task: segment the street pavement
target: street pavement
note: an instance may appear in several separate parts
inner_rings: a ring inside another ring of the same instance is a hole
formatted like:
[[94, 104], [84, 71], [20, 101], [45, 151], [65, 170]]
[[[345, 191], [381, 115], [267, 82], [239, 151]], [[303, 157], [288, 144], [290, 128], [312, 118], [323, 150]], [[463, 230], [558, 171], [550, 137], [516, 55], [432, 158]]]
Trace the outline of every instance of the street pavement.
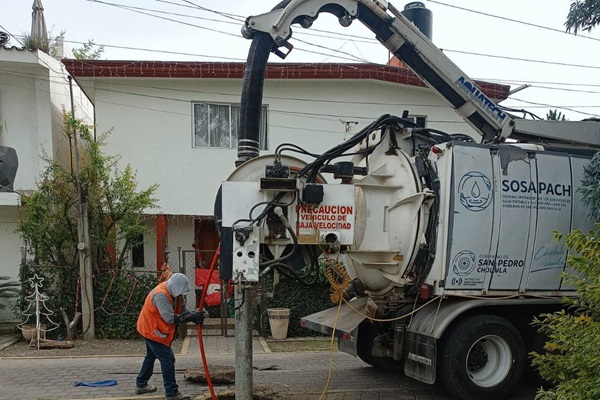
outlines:
[[[159, 387], [159, 391], [150, 395], [134, 396], [135, 379], [142, 361], [140, 356], [120, 356], [114, 357], [28, 358], [0, 358], [0, 399], [7, 400], [101, 399], [105, 400], [146, 399], [163, 399], [159, 363], [157, 362], [151, 383]], [[300, 400], [316, 400], [320, 398], [328, 378], [330, 358], [330, 352], [289, 352], [271, 353], [262, 339], [255, 338], [253, 343], [254, 385], [279, 393], [281, 399]], [[426, 385], [397, 374], [378, 371], [356, 358], [344, 353], [334, 352], [332, 356], [333, 364], [331, 379], [325, 399], [330, 400], [452, 400], [441, 388]], [[181, 355], [177, 355], [177, 379], [182, 393], [194, 395], [208, 394], [206, 386], [186, 381], [182, 376], [187, 368], [202, 368], [197, 338], [185, 339]], [[235, 342], [234, 337], [207, 337], [204, 342], [209, 366], [234, 366]], [[536, 387], [523, 383], [509, 400], [534, 400]], [[117, 380], [118, 385], [110, 387], [76, 387], [72, 384], [77, 381], [113, 380]], [[233, 389], [233, 386], [218, 386], [215, 390]]]

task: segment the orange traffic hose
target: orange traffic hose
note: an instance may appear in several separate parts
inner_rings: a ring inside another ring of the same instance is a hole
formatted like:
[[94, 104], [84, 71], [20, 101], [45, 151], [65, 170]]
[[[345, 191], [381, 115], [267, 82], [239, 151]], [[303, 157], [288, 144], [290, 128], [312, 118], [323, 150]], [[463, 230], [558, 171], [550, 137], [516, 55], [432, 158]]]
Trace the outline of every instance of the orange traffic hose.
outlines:
[[[202, 329], [201, 325], [197, 325], [198, 338], [201, 356], [204, 369], [206, 377], [207, 383], [211, 396], [212, 400], [217, 400], [211, 380], [204, 349], [202, 333]], [[220, 243], [216, 251], [211, 264], [206, 282], [203, 286], [203, 290], [200, 299], [199, 310], [202, 312], [210, 280], [215, 269], [220, 252]]]

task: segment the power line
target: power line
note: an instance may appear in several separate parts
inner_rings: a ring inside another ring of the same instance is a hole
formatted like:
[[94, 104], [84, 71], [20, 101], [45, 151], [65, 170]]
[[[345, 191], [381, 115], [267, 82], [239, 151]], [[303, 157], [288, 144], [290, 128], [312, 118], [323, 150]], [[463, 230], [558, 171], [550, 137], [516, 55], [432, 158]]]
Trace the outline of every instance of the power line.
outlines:
[[[222, 56], [217, 56], [195, 53], [181, 52], [165, 50], [133, 47], [105, 44], [97, 44], [95, 45], [111, 48], [130, 50], [138, 51], [151, 52], [161, 53], [168, 54], [181, 55], [199, 57], [212, 58], [222, 60], [229, 60], [234, 61], [245, 62], [246, 60], [242, 58], [237, 58]], [[80, 44], [84, 44], [88, 42], [64, 40], [68, 43]]]
[[[448, 106], [442, 104], [397, 103], [373, 102], [331, 99], [319, 99], [317, 100], [308, 98], [269, 96], [265, 95], [264, 98], [267, 99], [302, 102], [317, 103], [352, 104], [359, 105], [393, 106], [406, 107], [444, 108]], [[238, 94], [231, 93], [173, 88], [167, 88], [158, 86], [146, 85], [137, 85], [130, 83], [125, 83], [111, 82], [111, 86], [131, 87], [135, 87], [162, 90], [174, 92], [199, 94], [208, 95], [218, 95], [230, 97]], [[112, 91], [118, 93], [161, 98], [169, 100], [176, 99], [172, 97], [161, 97], [150, 95], [146, 95], [129, 91], [105, 89], [97, 88], [100, 90]], [[595, 106], [565, 106], [559, 105], [553, 106], [541, 104], [535, 107], [549, 107], [563, 109], [574, 112], [579, 112], [571, 108], [575, 107], [588, 108], [592, 108]], [[332, 117], [337, 119], [339, 115], [309, 113], [305, 115], [310, 115], [314, 116], [318, 115]], [[304, 114], [300, 112], [277, 111], [276, 112], [293, 114], [298, 115]], [[21, 76], [28, 73], [7, 73], [8, 75]], [[562, 88], [547, 88], [560, 90]], [[586, 116], [591, 114], [582, 112]], [[192, 101], [190, 100], [180, 100], [183, 101]], [[514, 98], [510, 100], [519, 100]]]
[[453, 5], [438, 1], [434, 0], [427, 0], [433, 3], [438, 4], [444, 6], [457, 9], [468, 12], [486, 16], [519, 24], [528, 26], [559, 33], [587, 39], [596, 41], [600, 41], [600, 39], [588, 36], [583, 36], [577, 35], [551, 27], [541, 25], [501, 16], [484, 12]]
[[[107, 2], [100, 0], [85, 0], [88, 1], [108, 5], [135, 12], [161, 19], [165, 19], [169, 21], [183, 24], [236, 37], [240, 37], [231, 33], [187, 23], [183, 21], [162, 17], [163, 16], [148, 13], [144, 11], [156, 12], [173, 15], [212, 21], [219, 23], [235, 24], [240, 21], [229, 14], [200, 6], [188, 0], [181, 0], [194, 6], [189, 6], [164, 0], [155, 0], [155, 1], [202, 10], [203, 11], [210, 12], [235, 20], [235, 22], [211, 19], [183, 14], [166, 12], [166, 11], [152, 9], [119, 4]], [[600, 66], [594, 66], [578, 64], [557, 62], [497, 55], [449, 49], [441, 49], [451, 53], [463, 54], [525, 62], [549, 64], [562, 66], [575, 67], [594, 69], [600, 69]], [[347, 55], [353, 60], [358, 60], [364, 62], [369, 62], [363, 58], [358, 57], [350, 53], [313, 43], [296, 38], [297, 41], [316, 47]], [[344, 59], [348, 58], [297, 48], [300, 51]], [[326, 36], [325, 37], [332, 39], [349, 41], [347, 37], [342, 38]], [[365, 43], [380, 44], [374, 39]], [[328, 31], [322, 31], [333, 34], [339, 33]], [[469, 10], [460, 7], [452, 6], [460, 9]], [[308, 32], [298, 32], [300, 33], [309, 34]], [[357, 36], [358, 38], [367, 39], [363, 37]]]
[[[111, 6], [125, 10], [156, 18], [189, 26], [222, 34], [234, 37], [238, 39], [242, 39], [241, 35], [231, 33], [186, 22], [150, 13], [119, 4], [107, 2], [100, 0], [84, 0], [86, 1]], [[316, 51], [308, 50], [296, 47], [297, 51], [305, 52], [313, 54], [322, 55], [353, 61], [357, 60], [364, 61], [351, 54], [351, 58], [329, 54]], [[311, 45], [327, 49], [333, 51], [335, 54], [335, 50], [324, 46], [309, 44]]]
[[[234, 25], [239, 26], [239, 22], [234, 22], [198, 16], [186, 14], [176, 13], [162, 10], [139, 7], [122, 4], [110, 3], [102, 3], [109, 5], [130, 10], [137, 10], [142, 11], [155, 12], [163, 14], [177, 16], [202, 20], [207, 21], [220, 23]], [[97, 1], [92, 0], [93, 2]]]
[[[204, 54], [183, 52], [127, 46], [123, 46], [107, 44], [95, 43], [98, 46], [102, 46], [111, 48], [151, 52], [210, 58], [227, 60], [246, 61], [244, 58], [237, 58], [222, 56], [217, 56]], [[527, 59], [523, 59], [505, 56], [497, 56], [488, 54], [445, 49], [445, 51], [485, 57], [503, 58], [518, 61], [543, 63], [544, 64], [555, 64], [565, 66], [580, 67], [585, 68], [600, 69], [600, 66], [593, 66], [576, 64], [560, 63], [555, 63], [550, 61]], [[521, 80], [509, 80], [494, 78], [475, 78], [479, 80], [491, 82], [499, 82], [518, 83], [566, 85], [571, 86], [588, 86], [600, 87], [600, 84], [582, 83], [571, 83], [551, 82], [545, 81], [541, 82]], [[359, 60], [371, 64], [375, 65], [388, 66], [385, 64], [375, 63], [353, 56]], [[87, 42], [68, 40], [63, 40], [68, 43], [81, 44], [86, 44]], [[340, 52], [339, 49], [333, 49], [337, 52]], [[304, 42], [310, 45], [314, 43]]]
[[[38, 51], [30, 51], [30, 53], [34, 55], [37, 59], [37, 60], [48, 68], [48, 70], [54, 72], [58, 76], [62, 76], [65, 80], [58, 80], [62, 83], [67, 83], [68, 80], [67, 75], [63, 70], [58, 71], [56, 70], [38, 55]], [[15, 35], [13, 34], [1, 25], [0, 24], [0, 29], [7, 33], [17, 41], [24, 48], [26, 48], [25, 44]], [[80, 105], [79, 109], [89, 118], [93, 121], [93, 117], [89, 115], [86, 109]], [[61, 62], [60, 66], [63, 67], [63, 65]], [[48, 81], [50, 81], [50, 77], [48, 77]], [[78, 87], [83, 93], [82, 89]], [[75, 117], [75, 115], [72, 116]]]
[[[170, 97], [153, 95], [149, 95], [130, 92], [117, 91], [103, 88], [96, 88], [96, 91], [101, 90], [114, 92], [124, 94], [146, 97], [163, 99], [177, 101], [182, 101], [188, 103], [191, 101], [189, 100], [176, 99]], [[345, 117], [345, 115], [337, 115], [317, 113], [313, 113], [291, 112], [280, 110], [269, 110], [275, 112], [292, 113], [298, 115], [314, 115], [334, 117]], [[594, 114], [562, 107], [561, 108], [573, 112], [591, 116], [600, 116], [600, 115]], [[551, 108], [559, 108], [559, 107], [541, 103], [537, 103], [531, 102], [532, 104], [545, 105]], [[372, 119], [372, 117], [352, 116], [354, 118]], [[517, 98], [514, 98], [515, 100], [522, 101], [527, 103], [528, 102]], [[452, 121], [434, 121], [437, 122], [454, 122]]]
[[[184, 2], [194, 6], [199, 9], [217, 14], [236, 21], [240, 21], [240, 19], [234, 17], [230, 14], [228, 14], [210, 9], [207, 8], [194, 3], [192, 1], [186, 0], [181, 0], [184, 1]], [[246, 19], [242, 18], [241, 20], [243, 21]]]
[[565, 91], [570, 92], [585, 93], [596, 94], [600, 94], [600, 91], [584, 90], [578, 89], [560, 88], [545, 86], [533, 85], [530, 87], [534, 88], [552, 90]]
[[[319, 117], [329, 117], [332, 119], [320, 118], [327, 121], [334, 122], [343, 117], [348, 117], [348, 115], [316, 113], [280, 110], [269, 107], [269, 112], [274, 113], [312, 119]], [[189, 117], [193, 117], [192, 113], [184, 113], [156, 108], [133, 105], [96, 99], [96, 102], [133, 108]], [[96, 91], [104, 91], [143, 97], [155, 98], [172, 101], [188, 103], [200, 103], [204, 101], [195, 101], [187, 99], [179, 99], [171, 97], [152, 95], [101, 88], [96, 88]], [[589, 116], [599, 116], [596, 114], [588, 113], [580, 111], [564, 106], [556, 106], [548, 104], [532, 102], [516, 98], [511, 99], [540, 107], [546, 107], [552, 109], [561, 109]], [[398, 105], [408, 106], [441, 107], [448, 107], [443, 105], [423, 105], [406, 103], [390, 104], [357, 102], [357, 104]], [[464, 121], [454, 120], [428, 120], [429, 123], [455, 123], [464, 124]], [[373, 116], [362, 116], [352, 115], [351, 117], [356, 119], [373, 120]], [[274, 127], [294, 129], [302, 129], [294, 126], [270, 125]], [[230, 93], [206, 92], [199, 92], [207, 94], [219, 94], [229, 96], [235, 95]], [[26, 87], [21, 88], [46, 92], [48, 91]], [[272, 97], [276, 99], [295, 100], [288, 98]], [[322, 100], [325, 102], [340, 102], [335, 100]], [[170, 89], [176, 91], [183, 91], [188, 92], [188, 90]], [[4, 84], [9, 86], [20, 87], [16, 85]], [[295, 99], [309, 101], [308, 99]], [[320, 131], [312, 129], [310, 131]], [[132, 87], [137, 85], [128, 85]], [[325, 133], [330, 131], [321, 131]], [[167, 89], [163, 88], [156, 87], [160, 89]]]
[[547, 84], [565, 86], [575, 86], [596, 87], [600, 87], [600, 84], [586, 83], [574, 83], [562, 82], [540, 81], [533, 81], [527, 80], [509, 79], [487, 78], [474, 78], [477, 80], [489, 82], [507, 83], [518, 84]]
[[204, 27], [199, 25], [186, 22], [165, 17], [156, 15], [142, 11], [130, 8], [130, 6], [125, 6], [120, 4], [105, 2], [101, 0], [85, 0], [89, 2], [107, 5], [137, 13], [153, 17], [160, 19], [177, 23], [193, 27], [204, 30], [220, 33], [225, 35], [232, 36], [238, 38], [242, 36], [211, 28]]
[[[296, 31], [296, 35], [297, 33], [321, 37], [327, 37], [338, 40], [346, 40], [350, 38], [358, 39], [358, 41], [364, 43], [381, 45], [375, 38], [370, 38], [362, 36], [331, 31], [314, 28], [310, 27], [310, 31]], [[154, 0], [154, 1], [178, 6], [187, 8], [198, 9], [217, 14], [242, 23], [246, 20], [246, 16], [215, 10], [197, 5], [193, 6], [187, 5], [165, 0]], [[337, 37], [313, 34], [312, 32], [328, 33], [328, 34], [341, 36], [343, 37]]]
[[557, 108], [581, 114], [596, 117], [600, 117], [600, 115], [598, 114], [589, 113], [581, 111], [574, 110], [570, 108], [564, 107], [558, 107], [551, 105], [548, 104], [529, 101], [517, 98], [513, 98], [513, 100], [521, 101], [522, 102], [527, 104], [531, 104], [535, 105], [544, 106], [551, 108]]
[[593, 69], [600, 69], [600, 66], [593, 66], [580, 64], [576, 64], [557, 62], [550, 61], [544, 60], [539, 60], [523, 58], [504, 56], [488, 54], [456, 50], [446, 49], [441, 49], [441, 50], [453, 53], [473, 55], [492, 58], [512, 60], [519, 61], [537, 63], [556, 65], [574, 67]]
[[296, 38], [296, 40], [302, 43], [310, 45], [316, 47], [334, 51], [335, 52], [348, 55], [353, 58], [359, 61], [366, 63], [372, 63], [367, 60], [363, 58], [363, 59], [360, 58], [350, 53], [344, 51], [328, 48], [330, 47], [323, 46]]

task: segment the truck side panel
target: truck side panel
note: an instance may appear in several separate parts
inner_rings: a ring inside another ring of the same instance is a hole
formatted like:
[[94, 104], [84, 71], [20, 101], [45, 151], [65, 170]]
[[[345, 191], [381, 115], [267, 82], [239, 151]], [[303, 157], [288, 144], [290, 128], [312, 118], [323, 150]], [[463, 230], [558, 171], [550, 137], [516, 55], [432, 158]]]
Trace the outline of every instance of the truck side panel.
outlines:
[[[489, 258], [479, 262], [487, 265], [478, 267], [491, 271], [491, 280], [488, 286], [490, 290], [517, 290], [524, 274], [524, 266], [529, 250], [533, 243], [533, 232], [535, 228], [535, 221], [536, 215], [532, 210], [535, 199], [521, 194], [509, 194], [503, 192], [495, 210], [500, 213], [499, 240], [497, 246], [491, 253]], [[505, 146], [498, 150], [498, 156], [493, 156], [495, 171], [495, 188], [502, 188], [503, 182], [508, 177], [523, 183], [528, 187], [535, 181], [535, 173], [531, 167], [535, 160], [530, 158], [525, 150], [510, 146]], [[515, 230], [511, 227], [520, 227]]]
[[490, 146], [456, 143], [452, 148], [452, 184], [447, 186], [443, 195], [453, 198], [448, 224], [448, 256], [445, 262], [445, 292], [478, 292], [485, 295], [488, 291], [495, 292], [522, 293], [526, 291], [552, 293], [562, 289], [572, 290], [568, 287], [562, 288], [561, 275], [565, 268], [567, 251], [563, 243], [556, 243], [553, 238], [553, 230], [566, 233], [573, 229], [592, 229], [587, 218], [589, 212], [581, 202], [580, 195], [575, 192], [582, 179], [584, 166], [589, 162], [587, 158], [558, 153], [526, 150], [511, 146]]
[[464, 146], [454, 146], [453, 150], [453, 184], [446, 195], [454, 196], [454, 202], [450, 217], [450, 227], [451, 233], [448, 238], [448, 259], [446, 281], [446, 289], [483, 290], [486, 271], [476, 267], [482, 256], [489, 254], [492, 243], [492, 236], [494, 221], [493, 204], [494, 200], [493, 174], [490, 150], [488, 147]]
[[[571, 226], [573, 193], [579, 182], [573, 182], [571, 172], [570, 157], [563, 155], [536, 153], [537, 183], [525, 191], [522, 187], [521, 193], [532, 196], [537, 192], [537, 203], [533, 205], [537, 212], [537, 224], [532, 258], [529, 263], [530, 267], [526, 290], [559, 290], [561, 282], [560, 277], [565, 267], [567, 251], [563, 243], [558, 243], [553, 240], [553, 230], [563, 233], [570, 232]], [[514, 186], [511, 181], [509, 186]]]

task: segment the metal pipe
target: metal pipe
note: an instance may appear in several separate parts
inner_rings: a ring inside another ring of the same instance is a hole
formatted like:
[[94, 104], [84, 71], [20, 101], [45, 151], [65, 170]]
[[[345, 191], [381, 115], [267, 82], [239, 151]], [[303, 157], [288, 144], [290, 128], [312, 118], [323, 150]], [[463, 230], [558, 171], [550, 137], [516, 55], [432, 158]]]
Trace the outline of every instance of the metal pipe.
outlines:
[[[75, 177], [77, 193], [78, 219], [78, 251], [81, 282], [83, 338], [86, 339], [95, 339], [95, 327], [93, 309], [93, 297], [92, 276], [91, 266], [88, 258], [89, 246], [89, 232], [87, 214], [87, 206], [83, 202], [80, 178], [79, 153], [76, 128], [73, 124], [73, 140], [75, 159]], [[72, 77], [68, 75], [71, 106], [71, 117], [74, 125], [75, 123], [75, 111], [73, 91]]]
[[235, 292], [236, 315], [235, 334], [236, 341], [235, 350], [235, 396], [236, 400], [252, 400], [253, 374], [252, 343], [252, 316], [251, 299], [254, 288], [252, 284], [246, 283], [239, 278]]

